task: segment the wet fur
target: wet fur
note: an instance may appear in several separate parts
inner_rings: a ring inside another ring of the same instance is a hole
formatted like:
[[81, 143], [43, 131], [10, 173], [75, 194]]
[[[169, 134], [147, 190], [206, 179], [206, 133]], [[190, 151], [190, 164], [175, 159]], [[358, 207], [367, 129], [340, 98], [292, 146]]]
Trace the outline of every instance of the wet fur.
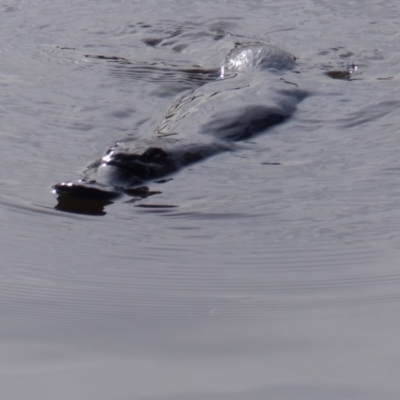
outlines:
[[274, 126], [283, 122], [293, 114], [299, 101], [305, 97], [306, 93], [294, 88], [288, 88], [280, 77], [281, 72], [294, 68], [295, 58], [291, 54], [274, 46], [257, 43], [246, 43], [237, 46], [228, 54], [220, 72], [220, 78], [180, 97], [168, 110], [153, 134], [146, 140], [120, 144], [113, 147], [99, 160], [90, 165], [79, 182], [63, 182], [53, 186], [55, 192], [61, 195], [70, 195], [82, 198], [113, 199], [124, 193], [130, 194], [133, 188], [143, 185], [146, 181], [158, 179], [173, 173], [188, 165], [225, 151], [232, 150], [234, 142], [249, 138]]

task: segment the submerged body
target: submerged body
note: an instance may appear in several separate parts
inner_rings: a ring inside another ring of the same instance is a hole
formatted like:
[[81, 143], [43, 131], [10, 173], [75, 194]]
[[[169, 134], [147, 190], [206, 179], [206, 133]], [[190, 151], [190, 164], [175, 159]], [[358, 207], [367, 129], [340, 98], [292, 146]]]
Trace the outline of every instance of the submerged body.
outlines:
[[57, 184], [52, 188], [60, 195], [72, 195], [78, 197], [104, 199], [112, 199], [137, 187], [150, 180], [158, 179], [177, 171], [183, 167], [224, 151], [231, 150], [234, 142], [248, 138], [286, 120], [295, 111], [297, 103], [304, 98], [305, 93], [297, 89], [292, 89], [280, 79], [279, 74], [294, 67], [296, 58], [289, 53], [269, 44], [255, 43], [246, 43], [237, 46], [228, 54], [221, 69], [221, 78], [205, 85], [181, 97], [170, 107], [153, 134], [144, 140], [123, 144], [119, 144], [109, 150], [103, 158], [89, 166], [81, 180], [75, 183], [67, 182]]
[[288, 52], [275, 46], [269, 44], [255, 43], [245, 43], [237, 46], [229, 52], [225, 59], [221, 72], [222, 77], [229, 71], [239, 72], [251, 68], [258, 68], [262, 70], [266, 69], [273, 70], [280, 72], [293, 69], [296, 58]]

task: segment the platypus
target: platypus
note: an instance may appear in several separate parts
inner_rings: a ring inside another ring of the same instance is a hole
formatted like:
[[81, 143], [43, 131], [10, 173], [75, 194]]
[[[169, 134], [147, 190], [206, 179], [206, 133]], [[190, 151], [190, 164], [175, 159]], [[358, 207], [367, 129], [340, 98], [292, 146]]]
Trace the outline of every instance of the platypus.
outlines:
[[219, 76], [215, 81], [207, 83], [195, 90], [185, 94], [177, 99], [168, 109], [153, 132], [148, 134], [148, 138], [117, 144], [109, 149], [103, 157], [90, 165], [84, 173], [83, 178], [77, 182], [65, 182], [54, 184], [53, 189], [58, 194], [90, 199], [111, 200], [121, 195], [136, 193], [135, 188], [141, 187], [146, 182], [159, 179], [171, 174], [186, 166], [222, 152], [232, 150], [235, 142], [249, 138], [283, 122], [293, 114], [297, 105], [307, 94], [293, 85], [288, 85], [282, 77], [283, 73], [294, 69], [296, 58], [288, 52], [270, 44], [250, 42], [238, 44], [227, 55], [223, 64], [219, 69]]

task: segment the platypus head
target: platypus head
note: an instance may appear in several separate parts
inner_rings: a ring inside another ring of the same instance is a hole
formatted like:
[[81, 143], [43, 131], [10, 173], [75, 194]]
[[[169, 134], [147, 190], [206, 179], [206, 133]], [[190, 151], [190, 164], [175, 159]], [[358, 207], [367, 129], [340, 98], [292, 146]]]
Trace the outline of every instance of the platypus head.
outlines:
[[108, 158], [106, 165], [118, 167], [122, 172], [120, 173], [127, 172], [132, 176], [136, 177], [140, 180], [144, 181], [157, 178], [165, 175], [175, 170], [175, 163], [165, 150], [157, 147], [150, 147], [141, 154], [137, 154], [125, 151], [121, 152], [115, 152], [110, 156]]

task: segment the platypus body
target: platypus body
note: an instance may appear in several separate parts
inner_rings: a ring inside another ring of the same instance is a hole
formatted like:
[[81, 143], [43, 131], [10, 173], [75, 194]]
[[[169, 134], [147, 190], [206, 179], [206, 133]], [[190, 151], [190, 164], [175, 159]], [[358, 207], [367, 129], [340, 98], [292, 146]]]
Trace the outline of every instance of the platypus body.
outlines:
[[235, 47], [226, 57], [223, 65], [220, 69], [220, 77], [181, 97], [169, 108], [153, 133], [149, 134], [148, 138], [126, 143], [120, 143], [109, 149], [103, 157], [89, 166], [80, 182], [61, 182], [52, 187], [57, 194], [85, 198], [111, 200], [125, 193], [130, 194], [147, 181], [156, 180], [171, 174], [186, 166], [222, 152], [232, 150], [235, 142], [249, 138], [283, 122], [293, 114], [298, 104], [307, 94], [282, 79], [283, 72], [292, 70], [295, 66], [295, 57], [284, 50], [269, 44], [257, 43], [243, 43]]

